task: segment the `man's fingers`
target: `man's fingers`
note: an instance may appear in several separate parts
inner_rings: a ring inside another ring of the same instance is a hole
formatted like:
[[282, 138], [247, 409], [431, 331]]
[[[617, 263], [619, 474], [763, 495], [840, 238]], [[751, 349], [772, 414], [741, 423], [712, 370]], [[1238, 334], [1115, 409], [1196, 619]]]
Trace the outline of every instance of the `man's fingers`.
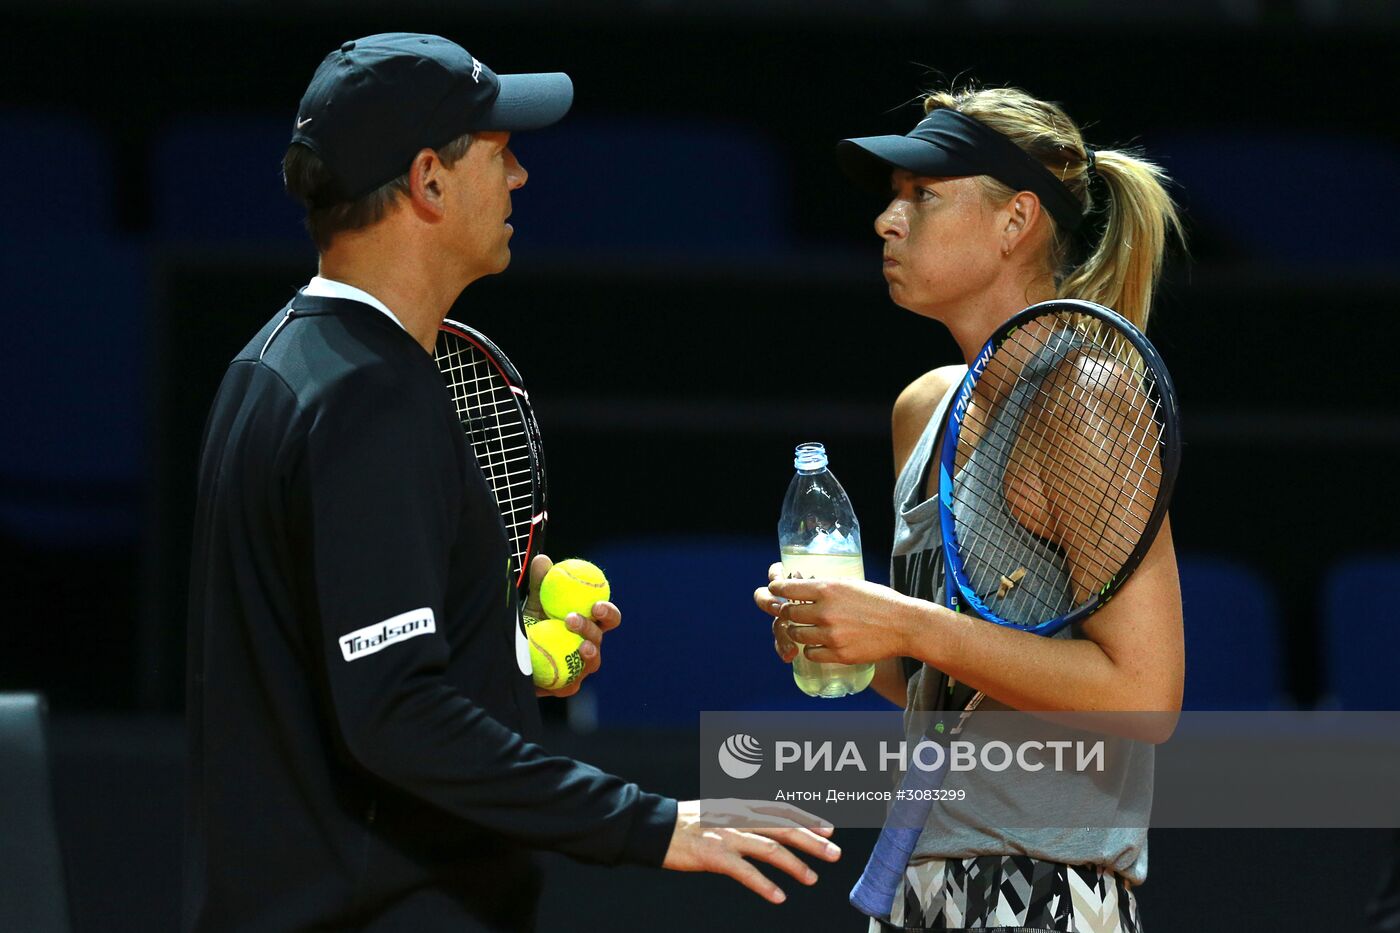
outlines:
[[826, 837], [832, 836], [835, 831], [835, 824], [791, 804], [765, 803], [755, 805], [755, 810], [762, 813], [775, 812], [781, 814], [801, 827], [806, 828]]
[[786, 895], [779, 887], [733, 849], [731, 843], [724, 859], [717, 868], [720, 872], [733, 878], [751, 890], [775, 904], [783, 903], [786, 899]]
[[787, 896], [748, 859], [766, 862], [808, 885], [816, 883], [818, 874], [799, 857], [795, 849], [834, 862], [841, 851], [824, 838], [835, 830], [829, 822], [788, 804], [726, 798], [691, 801], [680, 804], [676, 836], [668, 853], [666, 867], [683, 871], [699, 870], [728, 875], [773, 903], [783, 903]]
[[798, 857], [781, 843], [767, 835], [735, 831], [738, 836], [739, 851], [749, 857], [763, 861], [780, 869], [804, 884], [814, 884], [817, 879], [816, 873]]
[[707, 822], [713, 825], [720, 825], [720, 817], [727, 817], [727, 825], [752, 831], [765, 831], [773, 829], [805, 828], [827, 837], [834, 834], [835, 828], [832, 823], [807, 811], [788, 803], [725, 798], [705, 800], [702, 812]]
[[583, 663], [583, 669], [579, 678], [567, 687], [538, 694], [563, 698], [574, 695], [579, 691], [582, 681], [599, 670], [601, 665], [601, 641], [604, 631], [598, 624], [585, 618], [577, 613], [570, 613], [564, 621], [565, 626], [571, 631], [581, 635], [584, 639], [579, 648], [579, 653]]
[[841, 856], [842, 852], [839, 846], [813, 831], [803, 827], [782, 828], [755, 831], [773, 838], [787, 846], [830, 862], [836, 862]]
[[529, 570], [529, 585], [526, 606], [526, 613], [532, 617], [537, 618], [543, 617], [544, 613], [539, 598], [540, 587], [544, 577], [552, 566], [552, 561], [547, 555], [539, 554], [532, 559]]
[[617, 606], [609, 601], [599, 601], [592, 606], [592, 618], [604, 633], [620, 626], [621, 614]]
[[547, 555], [539, 554], [532, 559], [529, 572], [530, 588], [532, 593], [538, 592], [539, 587], [544, 577], [552, 567], [552, 561]]
[[569, 613], [564, 621], [567, 628], [583, 637], [587, 643], [591, 643], [595, 648], [600, 646], [604, 631], [597, 622], [586, 618], [578, 613]]
[[771, 564], [768, 570], [768, 579], [771, 581], [782, 578], [786, 576], [783, 566], [781, 562], [776, 562]]
[[580, 647], [579, 652], [584, 664], [581, 676], [586, 677], [596, 672], [601, 667], [601, 652], [599, 647], [591, 642], [585, 641]]
[[576, 614], [570, 614], [569, 619], [565, 623], [569, 629], [582, 635], [584, 639], [579, 648], [579, 654], [585, 664], [581, 675], [585, 677], [594, 673], [599, 669], [601, 662], [601, 644], [602, 632], [595, 626], [585, 621]]

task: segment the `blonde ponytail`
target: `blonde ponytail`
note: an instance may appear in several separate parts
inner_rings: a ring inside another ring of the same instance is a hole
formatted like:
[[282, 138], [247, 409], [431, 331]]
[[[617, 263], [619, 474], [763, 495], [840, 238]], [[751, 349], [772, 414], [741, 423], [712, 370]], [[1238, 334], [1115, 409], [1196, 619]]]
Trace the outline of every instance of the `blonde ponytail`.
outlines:
[[1085, 262], [1067, 272], [1057, 285], [1058, 296], [1081, 298], [1111, 307], [1141, 328], [1146, 327], [1155, 288], [1159, 279], [1169, 234], [1182, 235], [1177, 210], [1164, 186], [1165, 176], [1159, 167], [1134, 154], [1109, 150], [1095, 153], [1095, 170], [1108, 189], [1101, 235]]
[[[1055, 281], [1058, 296], [1091, 300], [1114, 309], [1141, 328], [1146, 327], [1169, 236], [1182, 237], [1179, 213], [1165, 187], [1168, 180], [1162, 169], [1135, 153], [1106, 149], [1094, 153], [1092, 164], [1080, 130], [1057, 104], [1041, 101], [1016, 88], [969, 89], [929, 93], [923, 101], [926, 114], [943, 107], [958, 110], [1008, 137], [1058, 177], [1082, 205], [1091, 230], [1096, 220], [1102, 231], [1087, 257], [1077, 265], [1072, 264], [1076, 233], [1060, 229], [1048, 216], [1054, 230], [1047, 262]], [[999, 204], [1016, 194], [1006, 184], [983, 175], [985, 194]], [[1100, 177], [1106, 196], [1101, 210], [1094, 201], [1093, 175]]]

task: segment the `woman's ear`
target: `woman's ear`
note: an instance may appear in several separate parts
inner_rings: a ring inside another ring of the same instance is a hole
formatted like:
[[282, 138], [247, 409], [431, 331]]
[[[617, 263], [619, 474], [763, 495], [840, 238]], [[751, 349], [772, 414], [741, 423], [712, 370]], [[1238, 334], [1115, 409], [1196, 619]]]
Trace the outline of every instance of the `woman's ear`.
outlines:
[[1025, 241], [1028, 234], [1035, 226], [1041, 214], [1041, 206], [1037, 196], [1027, 190], [1016, 193], [1006, 204], [1001, 213], [1003, 219], [1003, 229], [1001, 233], [1001, 254], [1008, 257]]

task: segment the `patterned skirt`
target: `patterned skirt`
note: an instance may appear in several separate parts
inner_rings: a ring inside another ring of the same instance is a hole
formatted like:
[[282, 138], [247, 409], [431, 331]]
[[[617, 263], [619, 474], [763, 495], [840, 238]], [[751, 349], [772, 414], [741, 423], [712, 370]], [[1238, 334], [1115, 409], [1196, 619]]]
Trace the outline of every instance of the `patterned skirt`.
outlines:
[[950, 860], [933, 859], [909, 865], [897, 893], [889, 922], [872, 920], [868, 932], [965, 930], [1073, 933], [1142, 933], [1137, 902], [1126, 879], [1096, 866], [1074, 866], [1022, 856], [990, 856]]

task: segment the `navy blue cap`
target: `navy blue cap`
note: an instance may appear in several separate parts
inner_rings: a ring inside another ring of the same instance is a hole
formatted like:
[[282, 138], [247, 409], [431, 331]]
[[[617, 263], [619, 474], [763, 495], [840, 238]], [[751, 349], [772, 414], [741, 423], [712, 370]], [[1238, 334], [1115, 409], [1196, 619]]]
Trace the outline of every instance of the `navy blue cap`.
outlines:
[[362, 196], [405, 172], [420, 149], [440, 147], [468, 132], [532, 130], [550, 125], [565, 116], [574, 98], [570, 77], [562, 73], [498, 75], [462, 47], [439, 36], [408, 33], [384, 33], [346, 42], [325, 58], [316, 71], [300, 103], [291, 142], [303, 144], [316, 153], [336, 181], [334, 195], [347, 201]]
[[845, 139], [837, 144], [837, 162], [850, 178], [867, 189], [888, 196], [891, 189], [891, 168], [898, 167], [922, 176], [945, 177], [988, 175], [1017, 190], [1033, 191], [1058, 224], [1069, 231], [1077, 230], [1083, 222], [1083, 206], [1066, 185], [1041, 163], [1007, 137], [974, 118], [948, 107], [934, 110], [905, 136], [882, 136]]

